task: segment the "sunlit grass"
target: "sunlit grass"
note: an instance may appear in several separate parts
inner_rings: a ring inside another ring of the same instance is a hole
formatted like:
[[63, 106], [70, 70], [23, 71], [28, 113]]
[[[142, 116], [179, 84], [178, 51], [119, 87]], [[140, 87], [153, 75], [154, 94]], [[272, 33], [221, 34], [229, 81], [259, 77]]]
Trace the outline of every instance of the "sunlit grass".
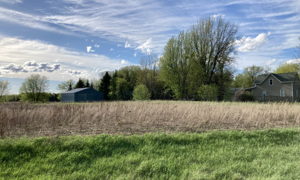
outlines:
[[300, 175], [300, 129], [276, 129], [275, 130], [253, 131], [215, 131], [198, 134], [193, 133], [159, 134], [131, 135], [132, 136], [118, 135], [77, 136], [55, 137], [29, 138], [12, 139], [8, 138], [0, 140], [0, 179], [123, 179], [240, 179], [298, 179]]

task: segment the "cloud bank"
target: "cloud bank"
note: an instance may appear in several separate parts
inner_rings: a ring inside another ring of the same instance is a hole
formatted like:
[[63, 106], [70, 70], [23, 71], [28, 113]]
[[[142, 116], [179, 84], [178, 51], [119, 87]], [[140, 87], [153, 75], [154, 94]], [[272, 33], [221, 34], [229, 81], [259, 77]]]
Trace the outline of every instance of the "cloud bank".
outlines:
[[51, 80], [65, 80], [71, 78], [85, 77], [86, 78], [97, 78], [100, 72], [114, 70], [130, 64], [129, 62], [122, 59], [112, 59], [102, 55], [94, 54], [80, 53], [66, 49], [65, 48], [34, 40], [26, 40], [10, 37], [2, 37], [0, 40], [0, 55], [1, 59], [0, 64], [0, 74], [9, 77], [25, 77], [31, 73], [38, 73], [47, 75]]

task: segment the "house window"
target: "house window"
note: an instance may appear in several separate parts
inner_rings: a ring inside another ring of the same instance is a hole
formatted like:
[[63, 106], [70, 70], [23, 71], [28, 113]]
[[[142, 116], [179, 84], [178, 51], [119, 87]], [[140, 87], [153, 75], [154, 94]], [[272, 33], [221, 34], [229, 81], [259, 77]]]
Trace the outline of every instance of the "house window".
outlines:
[[273, 80], [271, 78], [269, 81], [269, 85], [273, 85]]
[[282, 87], [280, 90], [280, 95], [281, 97], [285, 97], [285, 91]]

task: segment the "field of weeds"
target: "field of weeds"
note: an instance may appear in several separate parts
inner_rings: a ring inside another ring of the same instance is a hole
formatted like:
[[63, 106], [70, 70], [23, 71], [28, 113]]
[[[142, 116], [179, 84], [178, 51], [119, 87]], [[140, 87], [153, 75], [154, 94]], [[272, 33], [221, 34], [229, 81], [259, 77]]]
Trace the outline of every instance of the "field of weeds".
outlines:
[[48, 104], [8, 103], [4, 103], [0, 104], [0, 137], [36, 136], [79, 135], [108, 134], [139, 134], [153, 132], [199, 132], [211, 130], [223, 130], [228, 129], [232, 130], [239, 129], [247, 130], [276, 128], [283, 127], [299, 127], [300, 123], [300, 104], [286, 103], [269, 103], [265, 104], [253, 103], [205, 102], [160, 101], [140, 102], [106, 102], [96, 103], [64, 104], [60, 103]]

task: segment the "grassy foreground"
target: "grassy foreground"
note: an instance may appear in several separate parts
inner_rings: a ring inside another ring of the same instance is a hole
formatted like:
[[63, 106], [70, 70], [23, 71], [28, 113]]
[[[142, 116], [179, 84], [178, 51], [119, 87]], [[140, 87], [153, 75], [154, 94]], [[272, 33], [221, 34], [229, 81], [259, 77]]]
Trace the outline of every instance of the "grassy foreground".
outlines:
[[9, 138], [0, 140], [0, 179], [114, 179], [296, 179], [300, 178], [300, 129], [273, 129], [275, 130], [252, 131], [216, 131], [199, 134], [153, 134], [126, 136], [107, 135], [91, 136], [81, 136], [30, 138], [13, 139]]

